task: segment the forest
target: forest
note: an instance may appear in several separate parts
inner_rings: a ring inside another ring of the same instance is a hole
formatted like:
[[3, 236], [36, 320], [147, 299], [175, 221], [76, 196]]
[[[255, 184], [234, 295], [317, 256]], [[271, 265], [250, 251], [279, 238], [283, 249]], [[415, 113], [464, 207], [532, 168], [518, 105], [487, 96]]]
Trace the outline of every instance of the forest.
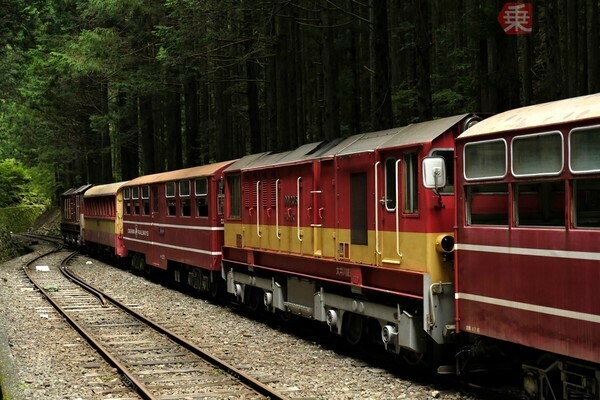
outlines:
[[[49, 198], [72, 186], [126, 180], [136, 176], [235, 158], [249, 153], [288, 150], [304, 143], [379, 130], [466, 112], [499, 112], [520, 106], [598, 92], [600, 88], [599, 47], [599, 0], [533, 0], [533, 32], [523, 35], [507, 35], [497, 20], [505, 1], [443, 0], [5, 0], [0, 0], [0, 159], [4, 169], [16, 170], [19, 181], [33, 183], [35, 195], [12, 195], [12, 203], [41, 196]], [[9, 192], [15, 187], [0, 182]]]

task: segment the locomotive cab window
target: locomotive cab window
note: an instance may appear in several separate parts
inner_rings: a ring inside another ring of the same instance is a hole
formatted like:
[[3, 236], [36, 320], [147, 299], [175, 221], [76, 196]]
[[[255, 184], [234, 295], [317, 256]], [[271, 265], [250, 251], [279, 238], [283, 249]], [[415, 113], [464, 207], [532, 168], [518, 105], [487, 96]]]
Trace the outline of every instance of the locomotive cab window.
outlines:
[[404, 165], [404, 171], [403, 175], [404, 183], [404, 213], [410, 214], [414, 214], [418, 212], [418, 187], [419, 183], [418, 176], [418, 154], [416, 153], [407, 153], [403, 155]]
[[397, 189], [398, 174], [397, 173], [397, 160], [394, 158], [389, 158], [385, 160], [385, 204], [386, 210], [391, 211], [395, 211], [396, 207]]
[[509, 209], [508, 198], [508, 183], [500, 183], [498, 184], [489, 184], [473, 185], [467, 186], [467, 225], [485, 225], [508, 226], [508, 213]]
[[199, 217], [208, 217], [209, 213], [208, 190], [208, 182], [207, 178], [195, 179], [196, 210], [196, 215]]
[[550, 181], [552, 182], [518, 183], [516, 186], [516, 222], [517, 226], [532, 226], [565, 227], [565, 198], [564, 181]]
[[237, 219], [241, 218], [241, 180], [240, 175], [232, 175], [227, 177], [228, 199], [228, 218], [233, 218]]
[[439, 149], [431, 151], [431, 156], [436, 157], [442, 157], [444, 160], [444, 165], [446, 173], [446, 179], [445, 186], [437, 190], [439, 194], [446, 195], [450, 195], [454, 194], [454, 151], [450, 149]]

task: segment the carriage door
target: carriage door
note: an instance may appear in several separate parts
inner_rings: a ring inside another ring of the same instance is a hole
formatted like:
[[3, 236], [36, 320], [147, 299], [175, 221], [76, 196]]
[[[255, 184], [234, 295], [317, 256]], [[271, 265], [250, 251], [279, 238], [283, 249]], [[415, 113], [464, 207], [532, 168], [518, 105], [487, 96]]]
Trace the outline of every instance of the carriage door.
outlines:
[[354, 173], [350, 175], [350, 218], [351, 240], [351, 245], [368, 245], [367, 207], [367, 174], [363, 172], [359, 173]]
[[400, 190], [402, 158], [393, 155], [383, 157], [383, 162], [382, 175], [383, 183], [380, 192], [380, 200], [379, 205], [381, 214], [380, 234], [380, 247], [382, 255], [382, 264], [390, 266], [399, 265], [402, 259], [401, 246], [401, 225], [402, 199]]

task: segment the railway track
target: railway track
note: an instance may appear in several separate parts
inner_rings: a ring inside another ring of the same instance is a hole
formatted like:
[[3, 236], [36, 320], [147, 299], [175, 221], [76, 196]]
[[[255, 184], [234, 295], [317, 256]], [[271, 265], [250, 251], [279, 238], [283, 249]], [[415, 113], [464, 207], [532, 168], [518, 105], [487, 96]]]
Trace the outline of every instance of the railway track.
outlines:
[[[126, 305], [90, 286], [68, 269], [68, 263], [78, 253], [64, 251], [61, 244], [51, 239], [34, 236], [34, 238], [55, 243], [55, 249], [43, 254], [29, 262], [24, 268], [27, 276], [61, 315], [112, 365], [119, 371], [123, 380], [145, 399], [196, 399], [207, 398], [230, 399], [286, 399], [283, 395], [240, 370], [209, 354], [172, 332], [137, 313], [131, 305]], [[62, 261], [53, 265], [41, 265], [40, 260], [52, 254], [60, 255]]]

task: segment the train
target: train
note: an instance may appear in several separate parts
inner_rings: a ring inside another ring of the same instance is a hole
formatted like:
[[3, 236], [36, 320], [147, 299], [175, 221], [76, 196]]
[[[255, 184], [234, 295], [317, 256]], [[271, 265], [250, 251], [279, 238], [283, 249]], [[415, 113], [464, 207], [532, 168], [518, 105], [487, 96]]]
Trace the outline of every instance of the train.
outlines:
[[386, 130], [302, 145], [292, 151], [251, 154], [239, 159], [144, 176], [125, 182], [70, 189], [61, 196], [63, 214], [62, 233], [65, 241], [116, 258], [141, 271], [163, 270], [174, 281], [215, 297], [228, 296], [252, 310], [266, 310], [287, 319], [294, 315], [328, 324], [329, 330], [352, 344], [376, 343], [412, 362], [430, 359], [432, 355], [450, 355], [451, 362], [439, 367], [440, 373], [467, 373], [473, 359], [486, 352], [508, 353], [521, 364], [524, 390], [534, 399], [600, 399], [600, 303], [594, 295], [600, 276], [600, 93], [515, 109], [495, 115], [468, 113]]

